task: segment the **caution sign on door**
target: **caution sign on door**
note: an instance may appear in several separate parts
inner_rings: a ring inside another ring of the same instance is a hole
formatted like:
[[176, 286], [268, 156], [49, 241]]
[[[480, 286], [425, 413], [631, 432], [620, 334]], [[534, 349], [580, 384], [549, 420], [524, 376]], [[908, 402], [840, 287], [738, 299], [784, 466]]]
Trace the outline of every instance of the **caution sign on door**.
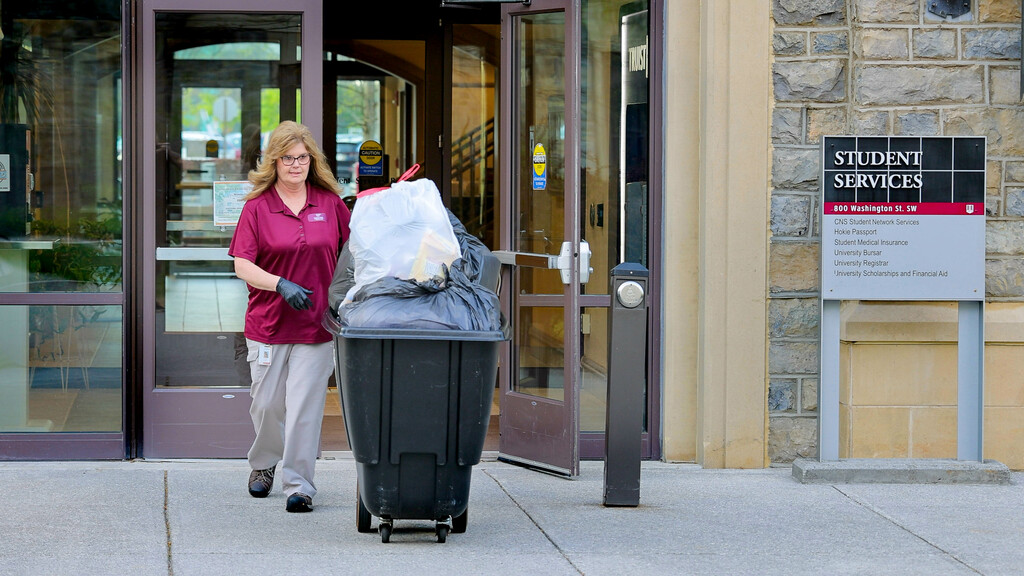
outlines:
[[360, 146], [359, 153], [359, 157], [358, 176], [383, 176], [383, 148], [378, 142], [371, 140], [367, 140]]
[[547, 166], [545, 149], [541, 143], [535, 145], [533, 153], [533, 190], [545, 190], [547, 178]]

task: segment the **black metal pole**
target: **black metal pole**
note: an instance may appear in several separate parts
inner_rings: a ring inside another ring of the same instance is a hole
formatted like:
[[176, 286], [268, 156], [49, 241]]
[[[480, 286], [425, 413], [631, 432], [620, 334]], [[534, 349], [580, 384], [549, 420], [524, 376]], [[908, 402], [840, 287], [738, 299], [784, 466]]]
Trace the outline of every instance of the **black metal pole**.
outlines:
[[608, 325], [609, 360], [608, 364], [604, 506], [639, 506], [641, 448], [646, 375], [647, 308], [646, 302], [648, 271], [644, 266], [634, 263], [622, 263], [611, 270], [611, 286], [612, 302]]

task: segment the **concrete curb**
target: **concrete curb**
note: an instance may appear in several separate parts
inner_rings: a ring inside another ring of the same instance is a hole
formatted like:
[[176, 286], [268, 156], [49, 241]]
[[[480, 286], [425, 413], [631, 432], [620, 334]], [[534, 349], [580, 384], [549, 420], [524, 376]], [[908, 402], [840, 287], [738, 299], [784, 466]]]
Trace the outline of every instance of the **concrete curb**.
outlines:
[[1011, 480], [1010, 471], [1005, 465], [995, 460], [973, 461], [963, 461], [947, 459], [844, 459], [836, 461], [822, 461], [806, 459], [796, 459], [792, 467], [793, 477], [798, 481], [805, 484], [952, 484], [1009, 484]]

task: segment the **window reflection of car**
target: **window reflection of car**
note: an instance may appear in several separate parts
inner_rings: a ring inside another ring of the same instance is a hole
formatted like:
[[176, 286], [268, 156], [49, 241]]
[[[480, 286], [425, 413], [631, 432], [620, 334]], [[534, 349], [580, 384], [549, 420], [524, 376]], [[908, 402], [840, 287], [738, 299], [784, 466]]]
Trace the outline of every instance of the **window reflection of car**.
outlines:
[[207, 158], [206, 145], [209, 140], [213, 140], [217, 142], [218, 146], [218, 157], [223, 157], [221, 154], [225, 147], [224, 138], [220, 136], [197, 131], [181, 131], [182, 146], [182, 150], [181, 154], [182, 158]]
[[221, 153], [221, 157], [234, 158], [241, 158], [241, 132], [233, 132], [226, 135], [226, 148]]
[[217, 158], [237, 159], [241, 157], [241, 135], [238, 131], [224, 135], [210, 134], [198, 131], [182, 131], [182, 158], [207, 158], [206, 146], [208, 141], [213, 140], [217, 143], [218, 149]]
[[336, 139], [336, 177], [347, 195], [356, 193], [356, 178], [358, 174], [358, 153], [362, 140], [361, 136], [350, 134], [337, 134]]
[[357, 162], [359, 144], [354, 142], [338, 142], [337, 147], [336, 159], [337, 165], [337, 176], [340, 180], [344, 178], [351, 180], [355, 173], [355, 165]]

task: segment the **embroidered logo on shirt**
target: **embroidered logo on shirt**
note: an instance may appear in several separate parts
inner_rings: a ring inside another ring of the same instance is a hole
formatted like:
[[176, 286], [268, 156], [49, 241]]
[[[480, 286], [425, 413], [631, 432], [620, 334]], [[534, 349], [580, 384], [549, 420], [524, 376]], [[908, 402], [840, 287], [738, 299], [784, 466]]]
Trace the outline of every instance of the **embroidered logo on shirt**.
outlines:
[[307, 216], [309, 222], [326, 222], [326, 213], [312, 213]]

